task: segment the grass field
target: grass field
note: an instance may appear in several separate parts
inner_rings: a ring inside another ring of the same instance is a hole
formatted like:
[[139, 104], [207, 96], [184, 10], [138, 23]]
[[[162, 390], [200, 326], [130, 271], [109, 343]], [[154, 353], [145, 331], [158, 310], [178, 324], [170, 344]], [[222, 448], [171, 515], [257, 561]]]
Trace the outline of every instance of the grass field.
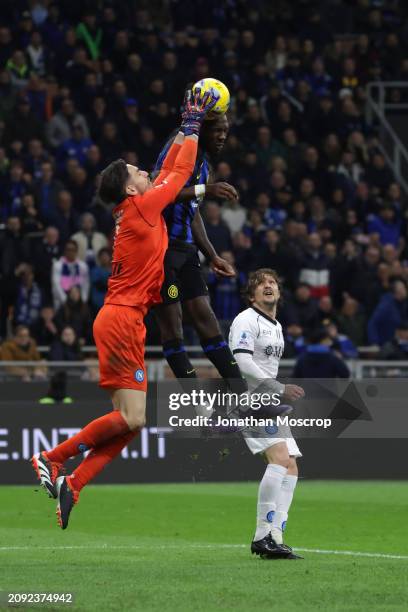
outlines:
[[173, 611], [274, 610], [287, 611], [346, 610], [359, 612], [377, 610], [401, 611], [408, 609], [408, 545], [407, 531], [408, 487], [404, 482], [300, 482], [288, 524], [286, 543], [301, 549], [309, 549], [303, 561], [263, 561], [250, 554], [248, 546], [253, 532], [257, 483], [223, 484], [142, 485], [93, 486], [83, 491], [79, 504], [73, 511], [69, 528], [63, 532], [56, 526], [55, 503], [33, 487], [0, 487], [0, 590], [23, 591], [74, 592], [76, 604], [65, 608], [83, 610], [158, 610]]

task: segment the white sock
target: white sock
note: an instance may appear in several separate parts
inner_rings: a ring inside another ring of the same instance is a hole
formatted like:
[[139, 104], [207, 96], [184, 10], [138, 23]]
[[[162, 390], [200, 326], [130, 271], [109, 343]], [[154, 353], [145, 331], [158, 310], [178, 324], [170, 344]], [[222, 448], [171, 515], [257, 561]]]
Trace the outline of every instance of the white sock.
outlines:
[[295, 488], [297, 483], [298, 477], [293, 475], [286, 475], [283, 479], [275, 513], [273, 516], [271, 528], [271, 534], [274, 540], [279, 544], [283, 544], [283, 534], [286, 524], [289, 510], [293, 497]]
[[258, 492], [257, 515], [257, 523], [256, 532], [254, 538], [255, 541], [262, 539], [269, 534], [273, 517], [277, 508], [277, 504], [280, 494], [282, 483], [288, 469], [278, 464], [269, 464], [266, 469], [263, 477], [260, 483]]

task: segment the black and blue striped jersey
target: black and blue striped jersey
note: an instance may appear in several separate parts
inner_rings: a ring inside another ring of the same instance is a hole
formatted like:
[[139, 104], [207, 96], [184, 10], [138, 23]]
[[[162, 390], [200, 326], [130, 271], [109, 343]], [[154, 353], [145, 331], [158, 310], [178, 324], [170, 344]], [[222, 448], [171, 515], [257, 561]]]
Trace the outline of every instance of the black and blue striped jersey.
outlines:
[[[167, 226], [169, 241], [176, 240], [190, 244], [194, 243], [191, 226], [196, 210], [199, 205], [199, 201], [196, 197], [187, 202], [176, 201], [165, 209], [162, 213]], [[199, 184], [206, 184], [208, 180], [210, 170], [208, 161], [204, 153], [198, 153], [197, 160], [191, 178], [187, 181], [184, 187], [187, 187]], [[158, 157], [154, 170], [155, 174], [159, 172], [168, 150], [172, 142], [171, 138], [163, 148]]]

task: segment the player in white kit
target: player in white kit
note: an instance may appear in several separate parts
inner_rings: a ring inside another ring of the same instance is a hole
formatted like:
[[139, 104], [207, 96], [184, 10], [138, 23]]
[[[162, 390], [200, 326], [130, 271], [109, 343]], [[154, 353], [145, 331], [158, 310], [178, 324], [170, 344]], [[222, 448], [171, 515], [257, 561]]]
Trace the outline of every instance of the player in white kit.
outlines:
[[[236, 317], [231, 326], [229, 338], [229, 345], [243, 375], [247, 379], [249, 390], [259, 389], [260, 383], [271, 392], [281, 394], [285, 402], [292, 403], [305, 395], [301, 387], [289, 384], [285, 385], [276, 380], [279, 364], [284, 348], [284, 341], [282, 327], [275, 317], [280, 294], [279, 280], [275, 271], [265, 267], [250, 274], [246, 292], [246, 296], [250, 306]], [[293, 437], [274, 437], [275, 431], [279, 436], [279, 429], [263, 428], [263, 432], [258, 430], [248, 429], [243, 431], [244, 438], [252, 454], [262, 453], [268, 464], [258, 490], [257, 519], [256, 531], [251, 547], [252, 552], [262, 557], [295, 559], [301, 558], [283, 543], [283, 534], [298, 477], [297, 458], [302, 455]]]

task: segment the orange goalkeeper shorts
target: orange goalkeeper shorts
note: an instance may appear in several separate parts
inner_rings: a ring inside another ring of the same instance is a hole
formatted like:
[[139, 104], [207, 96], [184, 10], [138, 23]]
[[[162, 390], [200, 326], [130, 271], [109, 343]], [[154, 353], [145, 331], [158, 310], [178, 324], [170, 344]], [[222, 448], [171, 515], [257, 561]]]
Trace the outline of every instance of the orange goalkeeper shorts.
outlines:
[[93, 326], [93, 334], [98, 353], [100, 377], [99, 385], [104, 388], [113, 390], [120, 389], [134, 389], [147, 392], [147, 378], [144, 357], [146, 330], [144, 323], [144, 316], [141, 310], [135, 307], [110, 304], [105, 304], [98, 313]]

